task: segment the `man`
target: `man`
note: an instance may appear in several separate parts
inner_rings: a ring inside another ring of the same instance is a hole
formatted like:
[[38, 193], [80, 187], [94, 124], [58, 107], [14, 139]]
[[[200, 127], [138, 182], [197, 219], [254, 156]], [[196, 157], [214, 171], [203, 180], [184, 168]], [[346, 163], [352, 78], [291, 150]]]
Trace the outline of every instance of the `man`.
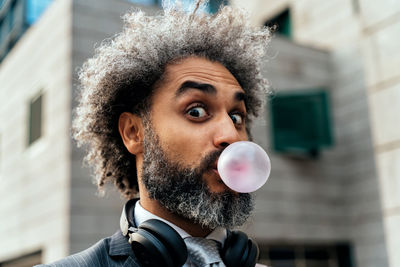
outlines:
[[[243, 234], [229, 230], [246, 222], [253, 208], [252, 195], [234, 192], [223, 183], [217, 171], [218, 158], [223, 149], [233, 142], [249, 139], [250, 120], [257, 115], [267, 84], [260, 74], [260, 61], [270, 36], [269, 30], [250, 27], [242, 11], [227, 6], [213, 16], [197, 13], [198, 4], [191, 13], [184, 12], [178, 6], [166, 8], [163, 15], [149, 17], [140, 11], [125, 15], [125, 25], [123, 31], [111, 41], [98, 48], [94, 57], [87, 61], [80, 72], [81, 96], [74, 123], [74, 136], [79, 145], [84, 145], [88, 148], [87, 161], [93, 166], [100, 191], [107, 182], [113, 182], [128, 200], [121, 218], [121, 230], [111, 237], [102, 240], [89, 249], [55, 263], [50, 266], [183, 266], [254, 266], [257, 249], [254, 243]], [[154, 241], [159, 251], [154, 252], [146, 247], [150, 239]]]

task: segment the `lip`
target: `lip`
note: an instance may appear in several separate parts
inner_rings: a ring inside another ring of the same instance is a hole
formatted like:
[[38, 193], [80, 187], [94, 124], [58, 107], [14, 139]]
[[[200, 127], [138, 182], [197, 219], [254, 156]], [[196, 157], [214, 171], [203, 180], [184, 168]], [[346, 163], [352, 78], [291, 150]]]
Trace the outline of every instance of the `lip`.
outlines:
[[218, 168], [217, 167], [217, 163], [215, 163], [214, 165], [213, 163], [212, 169], [213, 169], [217, 170]]
[[217, 168], [218, 164], [218, 160], [217, 160], [213, 163], [212, 168], [212, 169], [216, 171], [218, 174], [218, 166]]
[[212, 166], [212, 170], [217, 176], [219, 181], [223, 181], [222, 180], [220, 176], [218, 170], [218, 166], [217, 168], [218, 164], [218, 159]]

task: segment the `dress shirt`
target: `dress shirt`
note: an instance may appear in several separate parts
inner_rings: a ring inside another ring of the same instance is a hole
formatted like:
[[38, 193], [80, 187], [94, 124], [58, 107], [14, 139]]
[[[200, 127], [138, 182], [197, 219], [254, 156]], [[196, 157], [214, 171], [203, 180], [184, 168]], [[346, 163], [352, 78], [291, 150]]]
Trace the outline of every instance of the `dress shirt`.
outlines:
[[[192, 236], [186, 232], [186, 231], [170, 222], [150, 212], [145, 209], [140, 205], [140, 201], [137, 201], [135, 205], [134, 216], [135, 222], [137, 226], [139, 225], [143, 222], [150, 219], [157, 219], [162, 221], [166, 223], [176, 230], [178, 233], [183, 239], [190, 236]], [[225, 228], [221, 227], [218, 227], [215, 229], [208, 235], [204, 238], [211, 239], [212, 239], [220, 243], [222, 248], [227, 237], [227, 232]]]
[[[135, 205], [134, 215], [135, 223], [137, 226], [141, 224], [143, 222], [150, 219], [157, 219], [162, 221], [166, 223], [178, 232], [179, 235], [184, 239], [191, 236], [191, 235], [186, 232], [186, 231], [170, 222], [150, 212], [145, 209], [140, 205], [140, 201], [137, 201]], [[227, 232], [226, 228], [218, 227], [215, 229], [208, 235], [205, 238], [214, 240], [220, 243], [222, 248], [227, 237]], [[195, 267], [189, 259], [188, 260], [184, 265], [183, 267]]]

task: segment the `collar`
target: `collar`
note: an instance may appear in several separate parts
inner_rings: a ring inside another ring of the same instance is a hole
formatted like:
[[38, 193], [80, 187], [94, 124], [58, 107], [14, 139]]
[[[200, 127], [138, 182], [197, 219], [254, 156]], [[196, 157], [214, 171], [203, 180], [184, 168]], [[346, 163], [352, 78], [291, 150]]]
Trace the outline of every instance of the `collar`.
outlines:
[[[191, 235], [181, 228], [170, 222], [150, 212], [145, 209], [140, 205], [140, 201], [137, 201], [134, 208], [134, 221], [135, 225], [139, 225], [145, 221], [151, 219], [157, 219], [162, 221], [166, 223], [178, 232], [179, 235], [184, 239], [191, 236]], [[225, 241], [227, 237], [227, 229], [220, 227], [215, 228], [210, 234], [205, 237], [208, 239], [212, 239], [218, 242], [223, 246]]]

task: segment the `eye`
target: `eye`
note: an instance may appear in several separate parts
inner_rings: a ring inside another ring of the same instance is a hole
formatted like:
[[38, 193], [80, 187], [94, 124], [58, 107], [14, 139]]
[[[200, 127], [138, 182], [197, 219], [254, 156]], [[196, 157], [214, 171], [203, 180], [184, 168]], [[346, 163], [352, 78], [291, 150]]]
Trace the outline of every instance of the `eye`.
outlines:
[[239, 114], [234, 114], [230, 115], [230, 116], [232, 120], [235, 125], [242, 125], [244, 120], [244, 119], [243, 115]]
[[207, 112], [206, 112], [205, 108], [201, 107], [202, 106], [198, 106], [196, 107], [191, 108], [185, 113], [187, 114], [191, 117], [196, 118], [202, 118], [208, 116]]

